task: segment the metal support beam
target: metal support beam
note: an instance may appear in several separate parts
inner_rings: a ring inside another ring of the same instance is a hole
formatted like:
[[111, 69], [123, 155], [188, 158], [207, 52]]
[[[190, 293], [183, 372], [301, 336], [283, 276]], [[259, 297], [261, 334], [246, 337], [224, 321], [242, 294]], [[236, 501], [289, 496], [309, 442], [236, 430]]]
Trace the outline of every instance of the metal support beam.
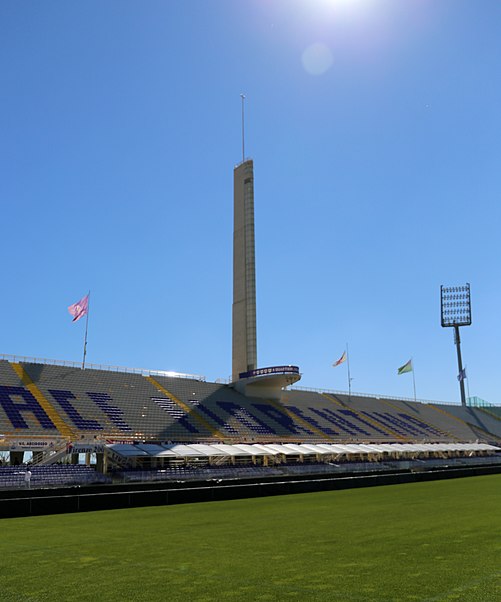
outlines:
[[460, 337], [459, 326], [455, 325], [454, 330], [455, 343], [457, 348], [458, 368], [458, 378], [460, 383], [460, 387], [461, 401], [462, 406], [466, 406], [466, 400], [464, 380], [464, 374], [463, 370], [461, 353], [460, 342]]

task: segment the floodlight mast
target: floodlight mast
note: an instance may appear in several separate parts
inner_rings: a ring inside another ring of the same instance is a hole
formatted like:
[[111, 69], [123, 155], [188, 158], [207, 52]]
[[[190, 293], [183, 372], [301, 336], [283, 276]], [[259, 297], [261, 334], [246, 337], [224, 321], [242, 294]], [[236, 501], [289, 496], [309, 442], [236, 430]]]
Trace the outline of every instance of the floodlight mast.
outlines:
[[466, 399], [464, 381], [466, 377], [465, 372], [463, 368], [460, 345], [460, 337], [459, 326], [471, 326], [471, 305], [470, 286], [468, 282], [466, 285], [453, 287], [449, 287], [441, 286], [441, 323], [442, 327], [454, 327], [454, 341], [457, 347], [458, 369], [458, 379], [460, 384], [461, 402], [462, 406], [466, 406]]

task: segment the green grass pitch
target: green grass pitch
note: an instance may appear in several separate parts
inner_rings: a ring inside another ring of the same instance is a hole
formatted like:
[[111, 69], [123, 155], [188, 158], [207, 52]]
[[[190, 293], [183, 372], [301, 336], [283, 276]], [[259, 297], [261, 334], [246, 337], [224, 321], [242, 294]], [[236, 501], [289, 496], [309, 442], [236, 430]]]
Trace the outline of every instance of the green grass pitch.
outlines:
[[313, 601], [367, 602], [416, 601], [424, 602], [455, 601], [495, 602], [501, 600], [501, 475], [245, 500], [0, 520], [0, 602], [91, 602], [124, 601], [128, 602]]

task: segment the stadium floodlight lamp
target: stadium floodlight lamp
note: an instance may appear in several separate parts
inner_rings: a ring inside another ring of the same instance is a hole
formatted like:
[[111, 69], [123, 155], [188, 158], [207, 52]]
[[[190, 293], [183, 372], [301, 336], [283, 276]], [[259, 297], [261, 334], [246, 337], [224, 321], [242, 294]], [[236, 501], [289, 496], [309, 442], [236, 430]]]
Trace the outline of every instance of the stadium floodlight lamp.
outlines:
[[460, 384], [461, 404], [466, 407], [465, 387], [464, 382], [466, 377], [466, 373], [462, 365], [459, 326], [470, 326], [472, 322], [471, 315], [471, 305], [470, 286], [468, 282], [466, 285], [450, 287], [441, 286], [441, 323], [442, 327], [454, 327], [454, 341], [457, 347], [458, 371], [457, 377]]
[[472, 324], [471, 315], [471, 307], [470, 286], [467, 282], [465, 286], [447, 287], [441, 286], [441, 323], [442, 327], [468, 326]]

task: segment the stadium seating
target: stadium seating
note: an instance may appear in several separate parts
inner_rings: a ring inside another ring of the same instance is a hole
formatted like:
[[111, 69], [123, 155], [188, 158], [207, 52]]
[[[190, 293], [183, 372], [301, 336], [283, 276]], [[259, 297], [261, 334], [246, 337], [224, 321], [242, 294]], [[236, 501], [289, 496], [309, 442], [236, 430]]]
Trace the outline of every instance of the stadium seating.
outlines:
[[451, 423], [462, 423], [467, 425], [471, 432], [473, 432], [476, 438], [484, 439], [491, 435], [501, 438], [501, 419], [478, 408], [463, 407], [458, 405], [443, 405], [437, 404], [434, 407], [446, 416]]
[[18, 363], [0, 360], [0, 432], [6, 438], [48, 438], [58, 442], [115, 442], [142, 441], [208, 443], [261, 443], [398, 442], [421, 441], [436, 442], [501, 441], [501, 420], [479, 409], [419, 403], [374, 397], [338, 395], [293, 389], [285, 392], [281, 403], [245, 396], [229, 385], [164, 375], [147, 375], [33, 363]]
[[[93, 468], [88, 466], [67, 464], [59, 465], [55, 464], [50, 466], [31, 466], [29, 469], [31, 473], [30, 488], [53, 487], [61, 487], [75, 485], [81, 485], [111, 483], [112, 479], [98, 472]], [[0, 468], [0, 488], [5, 489], [12, 489], [27, 488], [28, 486], [25, 480], [27, 466], [5, 466]]]

